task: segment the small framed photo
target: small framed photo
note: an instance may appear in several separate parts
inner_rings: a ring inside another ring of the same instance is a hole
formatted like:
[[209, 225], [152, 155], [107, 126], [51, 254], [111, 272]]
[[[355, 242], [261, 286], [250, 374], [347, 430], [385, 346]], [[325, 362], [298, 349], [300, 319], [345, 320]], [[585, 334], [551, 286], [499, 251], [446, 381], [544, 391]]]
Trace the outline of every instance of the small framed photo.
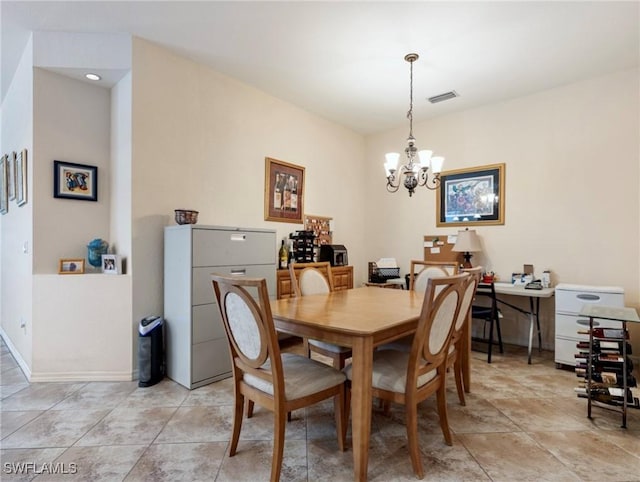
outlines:
[[59, 274], [83, 274], [85, 270], [85, 260], [81, 258], [79, 259], [59, 259]]
[[102, 254], [102, 273], [107, 274], [115, 274], [117, 275], [122, 274], [122, 260], [121, 256], [113, 254]]
[[54, 187], [53, 192], [54, 198], [63, 198], [90, 201], [97, 201], [98, 175], [98, 170], [97, 166], [70, 163], [62, 161], [54, 160]]
[[16, 202], [18, 206], [24, 206], [27, 202], [27, 150], [23, 149], [17, 156], [15, 164], [15, 190]]
[[0, 158], [0, 214], [6, 214], [8, 211], [8, 168], [9, 156], [5, 155]]
[[16, 200], [17, 187], [16, 180], [17, 176], [16, 167], [17, 156], [16, 152], [13, 152], [8, 155], [8, 197], [9, 201]]

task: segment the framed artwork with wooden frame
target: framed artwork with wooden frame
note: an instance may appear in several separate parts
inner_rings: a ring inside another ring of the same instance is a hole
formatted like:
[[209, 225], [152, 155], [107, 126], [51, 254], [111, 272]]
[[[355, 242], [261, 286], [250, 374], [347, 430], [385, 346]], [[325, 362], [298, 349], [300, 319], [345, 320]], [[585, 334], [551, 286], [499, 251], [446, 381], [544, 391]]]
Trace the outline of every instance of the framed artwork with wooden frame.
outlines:
[[85, 270], [85, 260], [81, 258], [77, 258], [73, 259], [59, 259], [59, 274], [83, 274]]
[[265, 161], [265, 220], [272, 221], [303, 224], [304, 200], [304, 181], [305, 169], [306, 168], [267, 157]]
[[436, 214], [436, 226], [441, 227], [487, 225], [504, 225], [505, 199], [505, 163], [442, 172], [441, 181], [437, 191]]
[[98, 187], [98, 170], [97, 166], [93, 166], [54, 160], [54, 198], [63, 198], [90, 201], [97, 201]]

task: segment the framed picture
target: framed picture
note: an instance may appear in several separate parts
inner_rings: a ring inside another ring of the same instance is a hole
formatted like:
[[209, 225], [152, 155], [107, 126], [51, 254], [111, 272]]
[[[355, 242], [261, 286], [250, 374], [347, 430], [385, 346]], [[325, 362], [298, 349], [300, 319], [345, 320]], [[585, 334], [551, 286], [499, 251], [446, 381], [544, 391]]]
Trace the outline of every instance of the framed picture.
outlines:
[[0, 159], [0, 214], [6, 214], [8, 211], [8, 161], [9, 157], [7, 155], [3, 155]]
[[27, 150], [23, 149], [17, 156], [15, 167], [15, 171], [16, 177], [15, 181], [16, 185], [16, 200], [18, 207], [27, 204]]
[[59, 274], [83, 274], [85, 270], [85, 260], [81, 258], [79, 259], [59, 259]]
[[437, 191], [436, 214], [436, 226], [504, 225], [505, 195], [505, 163], [442, 172], [441, 177], [441, 182]]
[[105, 274], [122, 274], [122, 260], [119, 255], [111, 254], [102, 254], [102, 272]]
[[97, 166], [70, 163], [62, 161], [54, 160], [54, 198], [64, 198], [89, 201], [97, 201], [97, 183], [98, 177]]
[[16, 152], [13, 152], [8, 155], [8, 197], [9, 201], [15, 200], [16, 198], [17, 187], [16, 182], [16, 164], [17, 156]]
[[265, 220], [303, 224], [304, 193], [304, 180], [305, 168], [270, 158], [265, 158]]

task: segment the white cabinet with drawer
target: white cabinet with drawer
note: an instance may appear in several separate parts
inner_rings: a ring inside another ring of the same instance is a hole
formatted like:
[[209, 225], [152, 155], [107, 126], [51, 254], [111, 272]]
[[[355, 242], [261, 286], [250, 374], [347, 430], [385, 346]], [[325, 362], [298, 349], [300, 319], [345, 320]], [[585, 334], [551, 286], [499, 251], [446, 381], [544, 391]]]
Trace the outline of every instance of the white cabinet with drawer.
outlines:
[[212, 286], [210, 274], [214, 273], [266, 278], [270, 295], [275, 299], [276, 289], [276, 232], [272, 230], [196, 225], [182, 225], [165, 227], [164, 266], [164, 317], [166, 321], [166, 357], [168, 377], [190, 389], [195, 388], [231, 376], [231, 366], [226, 338]]
[[[588, 341], [588, 335], [581, 335], [576, 332], [579, 330], [588, 330], [588, 318], [578, 316], [584, 304], [596, 304], [605, 306], [624, 307], [624, 289], [619, 287], [593, 286], [566, 284], [558, 284], [555, 289], [556, 306], [555, 323], [555, 363], [558, 368], [562, 365], [575, 366], [576, 342], [581, 341]], [[602, 327], [621, 327], [621, 322], [604, 320], [595, 320]], [[578, 323], [581, 319], [583, 323]]]

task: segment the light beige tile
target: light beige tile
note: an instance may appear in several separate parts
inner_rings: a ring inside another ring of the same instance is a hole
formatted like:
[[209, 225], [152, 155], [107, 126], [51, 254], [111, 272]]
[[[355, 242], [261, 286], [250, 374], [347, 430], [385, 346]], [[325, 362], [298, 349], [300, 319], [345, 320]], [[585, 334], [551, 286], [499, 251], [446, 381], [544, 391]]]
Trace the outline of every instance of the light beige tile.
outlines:
[[28, 382], [21, 369], [16, 365], [12, 368], [8, 368], [3, 365], [3, 370], [0, 379], [0, 385], [4, 386], [9, 385], [13, 385], [24, 384]]
[[75, 445], [80, 446], [111, 445], [142, 444], [148, 444], [152, 442], [164, 427], [175, 411], [175, 407], [141, 409], [119, 408], [114, 409], [82, 437]]
[[203, 407], [181, 407], [176, 410], [172, 417], [160, 433], [154, 442], [161, 443], [194, 442], [208, 442], [229, 441], [231, 436], [232, 418], [233, 411], [231, 406], [207, 406]]
[[223, 380], [200, 387], [189, 392], [185, 400], [183, 401], [182, 406], [226, 405], [230, 405], [234, 404], [233, 382], [233, 378], [228, 378]]
[[[543, 447], [569, 467], [585, 481], [635, 481], [640, 480], [640, 458], [633, 455], [619, 447], [604, 436], [593, 431], [584, 432], [547, 432], [531, 433], [532, 437]], [[640, 439], [636, 446], [640, 448]]]
[[228, 446], [228, 442], [213, 442], [207, 443], [153, 444], [147, 449], [134, 467], [124, 480], [128, 482], [173, 482], [177, 481], [208, 482], [215, 480], [224, 457]]
[[24, 425], [43, 413], [43, 411], [26, 411], [22, 412], [16, 411], [2, 411], [0, 414], [0, 439], [3, 439]]
[[24, 389], [29, 387], [29, 382], [25, 382], [13, 385], [0, 385], [0, 400], [3, 400], [20, 391]]
[[449, 404], [448, 411], [449, 425], [452, 431], [457, 434], [466, 433], [499, 432], [516, 432], [521, 430], [516, 424], [493, 405], [485, 400], [472, 397], [467, 397], [467, 406], [462, 406], [455, 404]]
[[173, 381], [167, 378], [157, 384], [150, 387], [138, 387], [120, 403], [120, 407], [133, 408], [170, 407], [177, 407], [181, 405], [189, 394], [189, 390]]
[[[216, 482], [254, 482], [258, 480], [269, 480], [272, 462], [273, 446], [271, 441], [246, 441], [240, 441], [236, 454], [232, 458], [225, 454]], [[306, 442], [302, 440], [285, 440], [280, 482], [293, 481], [307, 481], [307, 469]]]
[[535, 431], [576, 430], [586, 430], [590, 429], [590, 424], [588, 420], [584, 420], [574, 413], [568, 413], [562, 410], [561, 406], [553, 399], [521, 398], [515, 399], [494, 399], [489, 402], [508, 417], [518, 426], [524, 431], [531, 432]]
[[[14, 482], [21, 481], [31, 481], [38, 473], [42, 473], [45, 467], [51, 467], [55, 466], [54, 462], [67, 448], [46, 448], [44, 449], [6, 449], [0, 450], [0, 461], [3, 481], [10, 481]], [[59, 469], [63, 470], [62, 465]]]
[[144, 445], [128, 445], [122, 446], [74, 447], [65, 451], [56, 461], [69, 468], [74, 464], [75, 474], [63, 474], [41, 475], [34, 480], [38, 482], [59, 481], [84, 481], [88, 482], [103, 481], [122, 481], [136, 463], [146, 448]]
[[598, 433], [603, 436], [610, 442], [625, 450], [636, 457], [640, 457], [640, 423], [634, 425], [635, 430], [625, 430], [623, 429], [604, 431]]
[[69, 447], [81, 437], [109, 412], [104, 410], [76, 410], [72, 411], [48, 411], [37, 417], [1, 441], [3, 448], [31, 448], [54, 447]]
[[87, 384], [87, 383], [34, 383], [10, 396], [7, 397], [2, 400], [2, 411], [16, 410], [20, 411], [33, 410], [46, 410], [51, 408]]
[[81, 409], [101, 409], [114, 408], [118, 405], [137, 388], [137, 382], [133, 381], [129, 382], [94, 382], [88, 383], [55, 406], [54, 409], [58, 410]]
[[486, 433], [484, 434], [461, 434], [458, 438], [491, 479], [496, 482], [530, 481], [534, 482], [543, 481], [577, 481], [581, 480], [550, 453], [539, 445], [527, 433]]

